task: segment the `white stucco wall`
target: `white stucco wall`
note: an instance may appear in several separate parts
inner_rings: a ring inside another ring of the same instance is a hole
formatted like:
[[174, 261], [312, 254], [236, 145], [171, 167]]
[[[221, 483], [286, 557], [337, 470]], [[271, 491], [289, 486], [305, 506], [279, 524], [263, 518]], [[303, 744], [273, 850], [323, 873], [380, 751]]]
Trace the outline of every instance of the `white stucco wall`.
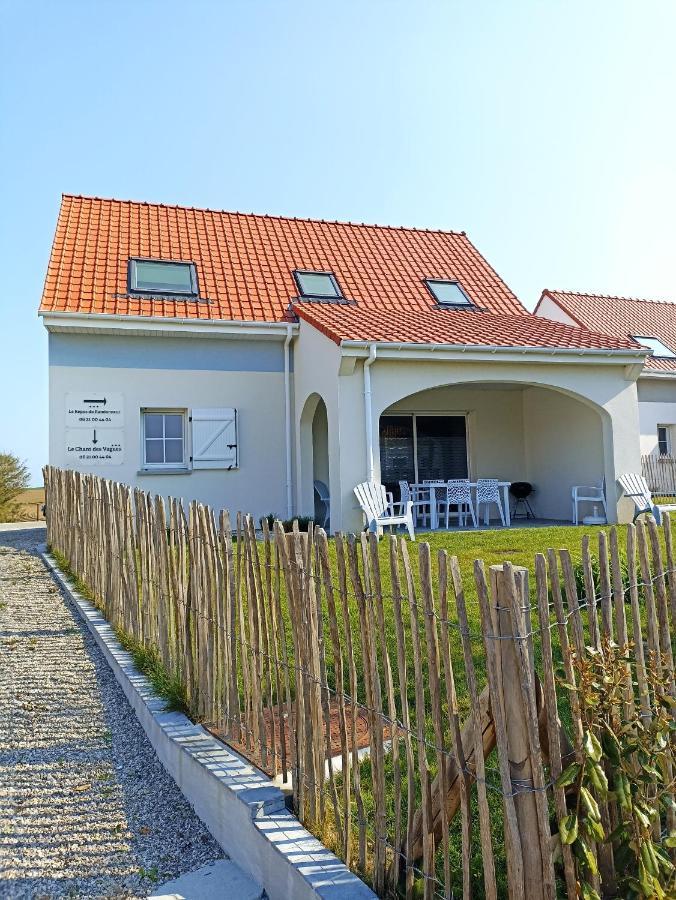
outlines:
[[326, 451], [329, 462], [325, 480], [328, 484], [331, 498], [331, 529], [338, 529], [340, 507], [333, 500], [341, 495], [341, 466], [339, 408], [339, 383], [340, 351], [336, 344], [314, 329], [301, 322], [300, 333], [294, 344], [294, 379], [295, 513], [314, 516], [314, 495], [313, 491], [314, 469], [312, 438], [314, 416], [319, 398], [325, 402], [327, 423], [326, 436]]
[[676, 380], [663, 380], [644, 378], [640, 378], [637, 385], [638, 389], [641, 450], [642, 454], [646, 455], [658, 453], [657, 427], [663, 425], [670, 427], [672, 454], [676, 451]]
[[[599, 483], [604, 474], [603, 429], [600, 414], [579, 401], [549, 389], [529, 388], [523, 392], [523, 402], [527, 480], [534, 485], [535, 492], [531, 502], [538, 517], [569, 520], [572, 516], [571, 486]], [[589, 514], [593, 510], [585, 508], [583, 515]]]
[[556, 303], [549, 296], [543, 296], [539, 302], [534, 313], [540, 317], [548, 319], [572, 326], [579, 327], [579, 324]]
[[[257, 517], [270, 512], [285, 513], [284, 383], [282, 346], [278, 341], [261, 348], [260, 343], [192, 339], [173, 339], [108, 336], [105, 340], [91, 335], [54, 335], [50, 335], [49, 397], [50, 415], [50, 464], [67, 467], [71, 465], [66, 456], [65, 409], [67, 392], [119, 392], [124, 397], [124, 462], [120, 465], [90, 467], [89, 471], [160, 494], [198, 500], [214, 507], [251, 513]], [[183, 474], [139, 473], [142, 463], [141, 430], [141, 408], [190, 408], [235, 407], [238, 415], [239, 469], [196, 470]], [[257, 365], [269, 371], [253, 371]], [[163, 367], [145, 367], [163, 362]]]

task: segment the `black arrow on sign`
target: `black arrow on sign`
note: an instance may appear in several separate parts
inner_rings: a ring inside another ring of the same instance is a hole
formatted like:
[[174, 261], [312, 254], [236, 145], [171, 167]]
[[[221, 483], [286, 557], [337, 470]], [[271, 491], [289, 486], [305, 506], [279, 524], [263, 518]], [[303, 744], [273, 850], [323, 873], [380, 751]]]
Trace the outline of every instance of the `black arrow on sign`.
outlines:
[[94, 432], [93, 443], [96, 444], [97, 442], [96, 433], [95, 429]]
[[103, 398], [103, 400], [99, 400], [87, 399], [83, 400], [84, 403], [88, 403], [93, 404], [103, 403], [105, 405], [107, 402], [106, 398]]

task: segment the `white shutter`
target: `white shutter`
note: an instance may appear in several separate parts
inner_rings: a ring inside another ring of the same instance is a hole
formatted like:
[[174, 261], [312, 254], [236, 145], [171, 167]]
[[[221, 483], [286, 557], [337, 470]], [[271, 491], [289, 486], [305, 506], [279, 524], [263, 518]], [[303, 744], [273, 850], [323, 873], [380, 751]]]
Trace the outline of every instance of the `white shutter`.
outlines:
[[230, 469], [238, 467], [237, 428], [237, 411], [233, 408], [211, 408], [209, 409], [193, 409], [191, 414], [192, 430], [192, 465], [194, 469]]

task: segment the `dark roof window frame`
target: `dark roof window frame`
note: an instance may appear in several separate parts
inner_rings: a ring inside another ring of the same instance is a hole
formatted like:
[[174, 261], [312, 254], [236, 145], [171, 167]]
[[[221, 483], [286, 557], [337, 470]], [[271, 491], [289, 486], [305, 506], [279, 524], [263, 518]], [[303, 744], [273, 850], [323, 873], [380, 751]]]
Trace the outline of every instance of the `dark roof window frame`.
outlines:
[[[422, 279], [424, 284], [435, 301], [437, 307], [442, 308], [465, 309], [463, 308], [477, 309], [476, 305], [469, 296], [458, 280], [451, 278], [446, 279], [438, 278], [426, 278]], [[463, 299], [454, 302], [441, 300], [434, 289], [434, 285], [454, 285], [458, 290]]]
[[[653, 358], [662, 359], [672, 359], [676, 358], [676, 353], [663, 341], [659, 338], [653, 335], [631, 335], [632, 339], [650, 351]], [[652, 345], [648, 342], [653, 342]]]
[[[141, 296], [157, 296], [199, 298], [199, 288], [195, 261], [189, 260], [181, 260], [138, 257], [130, 257], [128, 261], [127, 274], [127, 287], [129, 294]], [[188, 267], [190, 274], [190, 290], [173, 290], [155, 286], [138, 287], [137, 263], [153, 263]]]
[[[339, 284], [335, 274], [331, 271], [319, 270], [294, 269], [292, 273], [301, 299], [331, 301], [343, 301], [346, 299]], [[302, 278], [305, 275], [311, 275], [324, 276], [328, 278], [333, 289], [333, 293], [328, 293], [306, 292], [303, 287]]]

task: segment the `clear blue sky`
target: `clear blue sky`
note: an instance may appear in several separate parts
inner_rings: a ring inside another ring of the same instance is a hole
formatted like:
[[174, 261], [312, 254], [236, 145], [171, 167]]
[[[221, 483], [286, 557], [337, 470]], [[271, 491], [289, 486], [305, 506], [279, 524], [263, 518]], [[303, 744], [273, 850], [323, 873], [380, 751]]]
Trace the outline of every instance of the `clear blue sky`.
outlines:
[[36, 485], [47, 456], [47, 350], [44, 330], [36, 317], [61, 191], [239, 210], [465, 230], [529, 308], [545, 287], [676, 298], [672, 260], [676, 243], [676, 53], [676, 2], [500, 0], [482, 2], [369, 0], [215, 0], [211, 2], [116, 0], [0, 1], [0, 109], [2, 320], [0, 327], [0, 446], [28, 460]]

